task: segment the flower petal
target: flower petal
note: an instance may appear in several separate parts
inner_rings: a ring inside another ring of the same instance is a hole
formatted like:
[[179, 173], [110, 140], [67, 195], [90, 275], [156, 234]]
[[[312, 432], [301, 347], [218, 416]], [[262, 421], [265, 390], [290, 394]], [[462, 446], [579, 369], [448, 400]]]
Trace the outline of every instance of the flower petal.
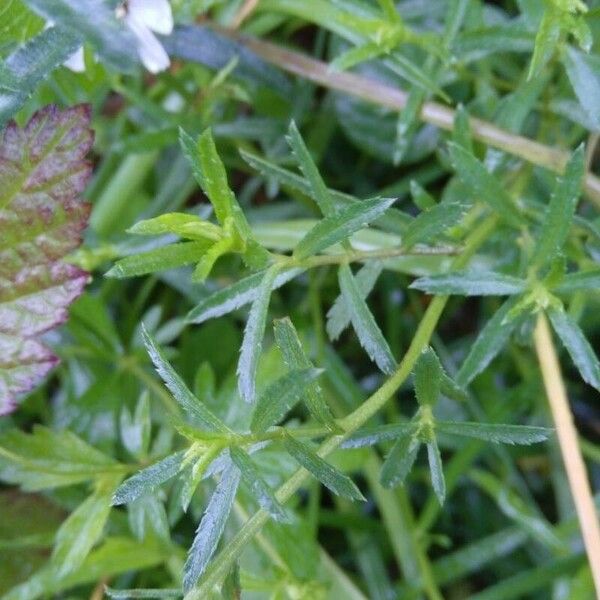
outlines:
[[128, 5], [128, 14], [139, 22], [143, 24], [148, 28], [158, 33], [166, 35], [170, 34], [173, 29], [173, 18], [171, 8], [168, 0], [129, 0]]
[[84, 50], [83, 45], [74, 53], [62, 64], [72, 71], [77, 72], [84, 72], [86, 67], [85, 64], [84, 54]]
[[138, 53], [143, 64], [151, 73], [157, 73], [168, 68], [170, 64], [169, 57], [158, 40], [146, 25], [137, 19], [134, 14], [129, 13], [125, 19], [127, 26], [131, 29], [138, 41]]

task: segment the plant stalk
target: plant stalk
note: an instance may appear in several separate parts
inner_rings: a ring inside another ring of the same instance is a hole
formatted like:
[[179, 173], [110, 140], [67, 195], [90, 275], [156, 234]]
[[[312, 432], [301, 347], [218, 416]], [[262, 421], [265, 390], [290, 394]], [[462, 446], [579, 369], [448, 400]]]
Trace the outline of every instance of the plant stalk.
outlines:
[[547, 319], [544, 313], [540, 311], [534, 333], [535, 346], [542, 373], [545, 388], [553, 418], [569, 484], [579, 520], [582, 535], [597, 594], [600, 598], [600, 526], [594, 504], [585, 466], [579, 446], [578, 439], [562, 378], [559, 364]]

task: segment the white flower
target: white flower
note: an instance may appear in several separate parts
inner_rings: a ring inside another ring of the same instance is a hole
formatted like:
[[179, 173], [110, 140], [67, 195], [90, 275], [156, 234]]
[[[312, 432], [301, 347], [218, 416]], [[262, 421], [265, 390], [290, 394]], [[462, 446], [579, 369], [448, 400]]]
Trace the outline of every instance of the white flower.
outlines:
[[[170, 5], [168, 0], [126, 0], [119, 5], [115, 11], [117, 18], [122, 19], [135, 36], [137, 43], [137, 50], [140, 58], [145, 67], [152, 73], [157, 73], [169, 67], [170, 63], [169, 57], [153, 32], [166, 35], [171, 34], [173, 27], [173, 19]], [[79, 48], [63, 65], [76, 72], [81, 72], [85, 70], [83, 48]]]

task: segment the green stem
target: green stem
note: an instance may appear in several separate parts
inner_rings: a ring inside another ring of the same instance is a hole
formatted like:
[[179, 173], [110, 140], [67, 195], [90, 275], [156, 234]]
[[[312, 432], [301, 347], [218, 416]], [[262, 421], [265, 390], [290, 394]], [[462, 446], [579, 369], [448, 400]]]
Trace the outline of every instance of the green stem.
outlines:
[[[345, 431], [345, 435], [334, 435], [323, 442], [318, 450], [319, 456], [325, 457], [338, 448], [342, 441], [366, 422], [384, 406], [408, 377], [423, 349], [427, 346], [448, 299], [448, 296], [438, 296], [433, 299], [426, 312], [408, 349], [396, 371], [380, 388], [355, 411], [339, 422]], [[252, 540], [269, 518], [269, 513], [264, 510], [259, 510], [245, 524], [207, 569], [198, 586], [186, 595], [185, 600], [200, 600], [209, 596], [215, 586], [221, 582], [244, 549]], [[453, 269], [459, 269], [465, 267], [473, 255], [498, 224], [496, 217], [488, 217], [466, 240], [464, 251], [453, 263]], [[291, 498], [310, 476], [307, 470], [301, 468], [277, 490], [276, 497], [279, 502], [284, 503]]]

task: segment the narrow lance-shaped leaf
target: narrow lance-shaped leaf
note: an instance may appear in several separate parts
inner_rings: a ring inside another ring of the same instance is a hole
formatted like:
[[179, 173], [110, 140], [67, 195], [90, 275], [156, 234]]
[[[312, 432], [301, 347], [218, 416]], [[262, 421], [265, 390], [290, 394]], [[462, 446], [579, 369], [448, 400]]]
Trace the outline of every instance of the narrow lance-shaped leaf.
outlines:
[[474, 438], [494, 443], [499, 443], [525, 445], [541, 442], [546, 440], [554, 430], [542, 427], [484, 423], [474, 422], [455, 422], [435, 421], [435, 431], [442, 433], [467, 437]]
[[120, 505], [132, 502], [141, 496], [152, 491], [170, 479], [176, 476], [179, 472], [184, 458], [185, 452], [181, 451], [172, 454], [157, 462], [145, 468], [126, 480], [118, 487], [113, 496], [112, 501], [112, 505]]
[[[314, 366], [306, 355], [303, 349], [294, 325], [288, 317], [274, 322], [274, 332], [277, 345], [281, 352], [285, 363], [288, 369], [308, 369]], [[307, 382], [303, 395], [305, 403], [312, 416], [333, 431], [339, 429], [328, 406], [318, 382], [314, 380]]]
[[[186, 318], [186, 322], [199, 324], [212, 318], [222, 316], [255, 301], [258, 296], [266, 272], [262, 271], [251, 275], [225, 288], [218, 290], [203, 300], [189, 312]], [[302, 273], [305, 269], [291, 269], [277, 274], [272, 285], [272, 290], [277, 289]]]
[[295, 406], [320, 374], [323, 370], [310, 367], [291, 371], [272, 383], [261, 396], [258, 401], [252, 418], [251, 431], [256, 432], [263, 432], [283, 419], [288, 412]]
[[375, 198], [352, 204], [340, 210], [336, 214], [326, 217], [317, 223], [300, 241], [294, 250], [294, 256], [299, 259], [306, 258], [348, 238], [351, 234], [365, 227], [371, 222], [381, 216], [396, 200], [392, 198]]
[[0, 140], [0, 282], [0, 360], [0, 415], [10, 412], [16, 405], [18, 397], [35, 387], [59, 360], [39, 339], [39, 335], [66, 321], [68, 305], [80, 295], [88, 279], [88, 273], [62, 260], [79, 245], [89, 212], [89, 205], [79, 199], [91, 175], [91, 165], [84, 159], [93, 142], [93, 133], [90, 128], [90, 107], [84, 104], [61, 111], [52, 105], [37, 111], [22, 130], [13, 122], [8, 123]]
[[585, 271], [579, 271], [574, 273], [570, 273], [563, 277], [557, 285], [551, 289], [553, 292], [562, 293], [569, 293], [574, 291], [589, 290], [600, 290], [600, 269], [596, 269], [598, 268]]
[[409, 437], [418, 430], [418, 423], [412, 422], [388, 424], [374, 427], [360, 429], [345, 440], [342, 444], [342, 448], [357, 448], [371, 446], [388, 441], [396, 440], [400, 438]]
[[380, 480], [382, 485], [387, 488], [391, 488], [403, 484], [415, 461], [421, 444], [416, 435], [408, 432], [399, 437], [383, 464], [380, 475]]
[[276, 276], [278, 272], [277, 267], [272, 267], [265, 273], [256, 297], [252, 305], [244, 333], [237, 370], [238, 378], [238, 387], [241, 397], [248, 402], [253, 402], [255, 398], [256, 374], [261, 351], [271, 293]]
[[286, 434], [285, 443], [285, 447], [289, 454], [303, 467], [332, 492], [337, 495], [353, 500], [366, 500], [353, 481], [319, 456], [305, 444], [297, 440], [289, 434]]
[[409, 287], [432, 294], [474, 296], [492, 295], [497, 296], [521, 294], [526, 288], [527, 282], [521, 279], [495, 272], [459, 272], [422, 277], [413, 282]]
[[109, 488], [102, 491], [95, 492], [76, 508], [62, 524], [57, 532], [55, 545], [52, 556], [52, 562], [56, 567], [61, 577], [77, 569], [83, 562], [101, 536], [111, 509], [110, 498], [113, 490]]
[[120, 278], [125, 278], [139, 276], [180, 267], [198, 262], [206, 252], [212, 242], [206, 240], [170, 244], [128, 256], [117, 261], [109, 271], [105, 273], [105, 277]]
[[421, 354], [416, 362], [413, 377], [416, 397], [421, 406], [433, 406], [439, 398], [441, 387], [441, 381], [443, 372], [442, 367], [436, 354], [429, 346]]
[[145, 347], [158, 373], [175, 399], [186, 413], [193, 419], [212, 431], [229, 432], [229, 430], [211, 410], [200, 400], [194, 396], [185, 383], [169, 363], [163, 353], [154, 339], [144, 326], [142, 326], [142, 335]]
[[582, 52], [568, 45], [566, 51], [563, 56], [563, 61], [569, 80], [577, 98], [590, 124], [595, 131], [600, 130], [600, 59], [598, 56]]
[[128, 231], [128, 233], [143, 235], [157, 235], [174, 234], [186, 239], [207, 239], [213, 241], [217, 241], [223, 238], [223, 232], [220, 227], [203, 219], [196, 215], [184, 213], [166, 213], [153, 218], [140, 221], [133, 225]]
[[335, 208], [328, 190], [310, 154], [294, 121], [290, 124], [287, 140], [297, 160], [301, 170], [308, 181], [313, 191], [314, 197], [323, 215], [329, 216], [334, 214]]
[[433, 207], [417, 216], [408, 226], [402, 238], [402, 244], [405, 248], [409, 248], [418, 243], [424, 243], [434, 239], [451, 227], [457, 224], [464, 215], [467, 208], [465, 205], [453, 203], [443, 203]]
[[585, 382], [600, 391], [600, 364], [590, 344], [576, 322], [562, 309], [549, 308], [547, 312], [553, 327], [567, 350]]
[[233, 462], [240, 470], [243, 482], [261, 507], [267, 511], [277, 521], [289, 521], [284, 509], [275, 496], [273, 491], [264, 479], [248, 454], [239, 448], [230, 448], [230, 455]]
[[482, 372], [507, 343], [519, 320], [517, 318], [506, 321], [507, 316], [517, 303], [518, 298], [509, 298], [496, 312], [481, 331], [476, 339], [456, 376], [456, 382], [462, 386], [468, 385], [476, 376]]
[[553, 54], [556, 50], [561, 31], [560, 22], [560, 13], [553, 3], [549, 3], [545, 5], [544, 14], [538, 28], [535, 40], [534, 49], [528, 74], [528, 80], [538, 76]]
[[[351, 322], [351, 318], [350, 311], [341, 293], [337, 298], [327, 314], [327, 319], [326, 328], [329, 338], [333, 341], [337, 340], [341, 334]], [[355, 278], [361, 298], [366, 299], [374, 286], [383, 269], [383, 264], [379, 261], [369, 261], [356, 273]]]
[[106, 587], [104, 589], [106, 595], [110, 598], [117, 600], [125, 600], [141, 598], [146, 599], [179, 598], [183, 596], [182, 589], [164, 588], [153, 589], [149, 588], [145, 589], [118, 589]]
[[205, 570], [216, 549], [222, 534], [236, 494], [240, 479], [240, 470], [233, 464], [223, 472], [220, 480], [209, 501], [198, 528], [184, 567], [183, 588], [186, 593], [192, 589]]
[[348, 265], [341, 265], [338, 272], [339, 283], [343, 298], [349, 308], [352, 324], [362, 346], [371, 358], [384, 373], [391, 374], [395, 368], [396, 362], [387, 343], [375, 321], [373, 316], [361, 295], [353, 275]]
[[508, 223], [520, 228], [520, 221], [517, 215], [515, 206], [506, 190], [494, 175], [490, 174], [482, 163], [469, 152], [462, 147], [450, 142], [448, 146], [452, 164], [463, 183], [472, 190], [477, 199], [485, 202]]
[[446, 491], [445, 479], [443, 472], [443, 466], [439, 449], [435, 438], [427, 443], [427, 452], [432, 486], [440, 505], [443, 505], [445, 499]]
[[566, 166], [564, 175], [558, 177], [550, 202], [547, 208], [544, 220], [532, 260], [534, 266], [550, 263], [562, 248], [567, 238], [569, 230], [573, 220], [578, 199], [581, 191], [583, 175], [585, 168], [585, 157], [584, 146], [580, 145], [575, 151]]

